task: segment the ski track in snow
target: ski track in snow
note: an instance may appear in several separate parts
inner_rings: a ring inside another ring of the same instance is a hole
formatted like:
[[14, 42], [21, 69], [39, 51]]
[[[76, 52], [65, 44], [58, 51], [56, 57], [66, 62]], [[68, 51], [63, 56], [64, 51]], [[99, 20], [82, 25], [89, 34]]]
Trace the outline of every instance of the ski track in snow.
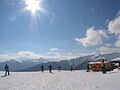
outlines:
[[[9, 76], [4, 77], [4, 72], [0, 72], [1, 77], [0, 78], [0, 90], [119, 90], [120, 86], [119, 85], [120, 81], [119, 76], [120, 76], [120, 72], [119, 71], [115, 72], [110, 72], [105, 75], [101, 74], [101, 72], [92, 72], [78, 71], [72, 72], [68, 71], [56, 72], [58, 71], [53, 71], [53, 73], [48, 73], [48, 71], [47, 71], [43, 73], [41, 72], [11, 72], [11, 75]], [[119, 78], [114, 78], [114, 77], [118, 77]]]

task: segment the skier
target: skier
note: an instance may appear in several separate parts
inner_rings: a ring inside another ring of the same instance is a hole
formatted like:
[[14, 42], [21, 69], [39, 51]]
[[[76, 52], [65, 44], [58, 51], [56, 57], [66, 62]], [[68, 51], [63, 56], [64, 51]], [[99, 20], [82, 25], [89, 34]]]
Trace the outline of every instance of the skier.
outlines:
[[73, 70], [73, 66], [71, 64], [71, 73]]
[[62, 71], [61, 70], [61, 66], [58, 66], [58, 72]]
[[90, 65], [88, 63], [87, 67], [86, 72], [90, 72]]
[[114, 67], [112, 63], [110, 63], [111, 69], [112, 72], [114, 69]]
[[44, 66], [42, 64], [41, 69], [41, 71], [44, 72]]
[[9, 70], [9, 66], [6, 64], [4, 68], [5, 68], [5, 77], [7, 74], [8, 72], [8, 75], [10, 75]]
[[50, 64], [48, 68], [49, 68], [49, 73], [52, 73], [52, 65]]
[[103, 58], [101, 61], [101, 64], [102, 74], [106, 74], [106, 70], [104, 60]]

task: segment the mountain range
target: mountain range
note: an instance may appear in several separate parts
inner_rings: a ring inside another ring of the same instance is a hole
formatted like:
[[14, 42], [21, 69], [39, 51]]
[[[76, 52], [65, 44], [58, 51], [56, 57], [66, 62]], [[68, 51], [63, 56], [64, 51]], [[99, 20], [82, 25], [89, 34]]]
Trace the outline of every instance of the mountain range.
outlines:
[[49, 62], [49, 60], [41, 58], [37, 59], [33, 59], [21, 60], [17, 60], [13, 59], [3, 62], [0, 63], [0, 71], [3, 71], [4, 69], [5, 64], [8, 64], [9, 66], [10, 71], [15, 71], [23, 69], [37, 65], [37, 64]]
[[64, 70], [69, 70], [71, 65], [73, 66], [75, 70], [81, 70], [86, 69], [87, 64], [91, 61], [94, 61], [98, 59], [103, 58], [108, 61], [109, 61], [116, 58], [120, 57], [120, 53], [111, 53], [109, 54], [97, 54], [84, 56], [77, 58], [76, 58], [69, 60], [56, 61], [50, 62], [39, 64], [36, 65], [25, 69], [19, 70], [20, 71], [40, 71], [41, 69], [41, 65], [43, 65], [45, 70], [48, 70], [48, 66], [51, 64], [53, 68], [53, 70], [55, 70], [59, 67], [57, 66], [61, 66], [61, 69]]
[[19, 60], [12, 59], [7, 61], [3, 62], [0, 63], [0, 71], [3, 71], [4, 69], [5, 64], [8, 64], [10, 69], [10, 71], [40, 71], [41, 69], [41, 65], [43, 65], [45, 70], [48, 70], [48, 66], [51, 64], [53, 68], [53, 70], [55, 70], [59, 67], [57, 66], [61, 66], [61, 69], [64, 70], [69, 70], [71, 65], [73, 66], [75, 70], [81, 70], [85, 69], [87, 65], [90, 61], [94, 61], [100, 58], [104, 58], [104, 59], [109, 61], [113, 59], [118, 58], [120, 57], [120, 53], [111, 53], [109, 54], [97, 54], [84, 56], [68, 60], [55, 61], [51, 61], [43, 58], [35, 59]]

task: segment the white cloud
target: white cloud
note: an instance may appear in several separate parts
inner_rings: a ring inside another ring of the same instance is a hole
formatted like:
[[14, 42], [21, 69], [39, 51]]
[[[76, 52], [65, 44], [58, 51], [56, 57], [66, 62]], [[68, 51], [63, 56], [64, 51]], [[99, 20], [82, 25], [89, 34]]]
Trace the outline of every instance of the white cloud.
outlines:
[[75, 40], [79, 42], [79, 43], [83, 43], [81, 44], [86, 47], [91, 46], [95, 46], [102, 43], [103, 41], [103, 39], [108, 38], [108, 37], [105, 31], [101, 30], [96, 30], [92, 27], [87, 29], [86, 37], [84, 38], [76, 38]]
[[110, 47], [108, 46], [112, 46], [112, 44], [105, 44], [105, 46]]
[[120, 11], [116, 14], [116, 18], [112, 20], [108, 23], [108, 28], [109, 32], [115, 34], [117, 36], [114, 38], [118, 38], [117, 39], [114, 45], [118, 48], [119, 46], [120, 48]]
[[117, 41], [116, 39], [115, 45], [116, 47], [120, 47], [120, 11], [116, 14], [116, 18], [110, 21], [108, 25], [108, 29], [110, 33], [116, 34]]
[[67, 55], [72, 55], [72, 53], [67, 53]]
[[60, 55], [49, 56], [45, 56], [43, 57], [49, 60], [57, 61], [62, 60], [68, 60], [79, 57], [81, 56], [69, 55], [62, 55], [58, 54]]
[[48, 50], [50, 51], [59, 51], [59, 48], [52, 48], [50, 49]]
[[47, 54], [52, 55], [59, 55], [61, 53], [57, 52], [47, 52]]
[[55, 61], [63, 60], [67, 60], [78, 57], [80, 56], [70, 55], [65, 54], [67, 55], [62, 55], [59, 53], [55, 52], [54, 55], [49, 55], [51, 56], [47, 55], [49, 56], [43, 55], [29, 51], [19, 51], [19, 52], [12, 54], [0, 54], [0, 60], [2, 61], [6, 61], [11, 59], [15, 59], [21, 61], [21, 60], [32, 59], [36, 59], [43, 58], [54, 61], [57, 60]]
[[117, 42], [116, 40], [115, 45], [117, 47], [120, 47], [120, 34], [117, 38]]
[[104, 46], [102, 46], [96, 49], [97, 50], [98, 50], [102, 52], [107, 52], [113, 50], [111, 48]]
[[53, 54], [53, 52], [49, 52], [51, 51], [47, 52], [47, 54]]
[[104, 46], [102, 46], [96, 49], [96, 50], [100, 51], [102, 53], [109, 53], [116, 52], [120, 52], [120, 48], [112, 48]]
[[117, 14], [117, 17], [109, 22], [108, 27], [109, 32], [110, 31], [111, 32], [109, 33], [120, 34], [120, 14]]
[[42, 57], [42, 55], [34, 53], [35, 52], [25, 51], [22, 51], [18, 52], [18, 55], [21, 57], [31, 59], [37, 59], [41, 57]]
[[57, 53], [53, 53], [56, 55], [60, 55], [60, 53], [56, 52]]
[[20, 60], [25, 59], [23, 60], [30, 59], [38, 59], [44, 56], [40, 55], [42, 54], [38, 54], [33, 52], [27, 51], [19, 51], [19, 52], [11, 54], [0, 54], [0, 60], [4, 61], [12, 59]]
[[4, 61], [17, 58], [17, 56], [4, 54], [0, 54], [0, 60], [3, 61]]
[[120, 47], [120, 40], [116, 41], [115, 45], [116, 47]]
[[52, 55], [59, 55], [61, 54], [57, 51], [61, 50], [58, 48], [52, 48], [48, 50], [47, 54]]

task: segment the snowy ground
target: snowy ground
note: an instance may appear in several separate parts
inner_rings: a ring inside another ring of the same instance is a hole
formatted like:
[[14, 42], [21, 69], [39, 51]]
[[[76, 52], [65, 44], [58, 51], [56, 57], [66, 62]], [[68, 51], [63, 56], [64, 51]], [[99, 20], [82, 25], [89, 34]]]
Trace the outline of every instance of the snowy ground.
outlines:
[[46, 73], [36, 72], [12, 72], [10, 76], [5, 76], [7, 77], [1, 76], [4, 75], [4, 72], [0, 72], [0, 90], [120, 90], [120, 71], [117, 71], [109, 72], [105, 75], [101, 74], [101, 72], [92, 72], [78, 71], [72, 72], [68, 71], [64, 71], [60, 72], [55, 71], [54, 70], [52, 74], [48, 73], [48, 71], [44, 72]]

